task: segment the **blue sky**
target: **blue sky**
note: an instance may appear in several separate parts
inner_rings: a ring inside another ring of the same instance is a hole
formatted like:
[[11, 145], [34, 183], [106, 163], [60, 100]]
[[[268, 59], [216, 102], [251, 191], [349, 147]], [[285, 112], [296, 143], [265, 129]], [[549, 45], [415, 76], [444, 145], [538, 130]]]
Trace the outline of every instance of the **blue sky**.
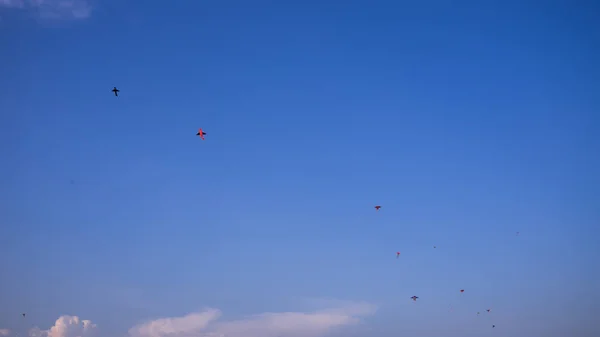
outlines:
[[[128, 1], [73, 2], [75, 9], [47, 0], [44, 7], [0, 5], [0, 184], [0, 327], [20, 335], [33, 325], [48, 330], [62, 314], [92, 320], [105, 335], [125, 335], [130, 328], [145, 321], [216, 308], [224, 314], [216, 330], [237, 337], [230, 323], [252, 314], [317, 311], [334, 306], [347, 317], [364, 316], [363, 325], [344, 327], [355, 336], [533, 336], [593, 336], [600, 298], [599, 273], [600, 165], [599, 108], [600, 76], [597, 19], [600, 7], [591, 1], [373, 1]], [[306, 337], [303, 331], [261, 337]], [[200, 126], [208, 133], [204, 142], [194, 136]], [[363, 309], [349, 310], [354, 305], [332, 299], [364, 303]], [[119, 98], [109, 92], [115, 85], [121, 90]]]

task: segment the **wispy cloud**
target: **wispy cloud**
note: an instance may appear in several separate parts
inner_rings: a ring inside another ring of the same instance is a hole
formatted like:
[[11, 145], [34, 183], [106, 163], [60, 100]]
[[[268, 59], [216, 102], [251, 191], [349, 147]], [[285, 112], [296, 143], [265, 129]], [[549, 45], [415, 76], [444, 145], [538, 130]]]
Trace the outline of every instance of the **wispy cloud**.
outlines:
[[92, 11], [92, 7], [89, 0], [0, 0], [0, 6], [24, 10], [34, 10], [44, 17], [55, 18], [65, 18], [84, 19], [90, 16]]
[[0, 5], [7, 7], [23, 8], [25, 3], [25, 0], [0, 0]]
[[[11, 331], [8, 329], [0, 329], [0, 336], [9, 336]], [[0, 0], [0, 1], [4, 1], [5, 0]]]
[[375, 313], [376, 307], [365, 303], [353, 303], [347, 306], [310, 312], [297, 312], [265, 313], [248, 317], [243, 319], [227, 321], [217, 321], [221, 314], [219, 310], [211, 309], [177, 318], [165, 318], [147, 322], [132, 328], [129, 332], [129, 337], [263, 337], [321, 337], [333, 329], [361, 322], [360, 318]]
[[217, 319], [221, 316], [221, 311], [214, 309], [209, 309], [198, 313], [192, 313], [182, 317], [163, 318], [154, 320], [135, 326], [129, 330], [129, 335], [133, 337], [160, 337], [169, 335], [170, 336], [197, 336], [205, 330], [209, 324]]

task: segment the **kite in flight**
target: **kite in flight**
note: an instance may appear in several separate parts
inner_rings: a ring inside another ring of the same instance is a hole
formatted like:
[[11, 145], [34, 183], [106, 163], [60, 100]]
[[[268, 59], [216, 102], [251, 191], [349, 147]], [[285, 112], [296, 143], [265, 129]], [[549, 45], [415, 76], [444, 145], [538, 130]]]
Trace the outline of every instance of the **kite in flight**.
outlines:
[[379, 210], [381, 207], [382, 206], [377, 205], [374, 207], [378, 212]]
[[461, 289], [460, 292], [463, 293], [464, 293], [464, 289]]
[[203, 140], [205, 140], [204, 135], [206, 135], [205, 131], [204, 133], [201, 127], [196, 135], [200, 137]]
[[492, 309], [489, 309], [485, 310], [489, 313], [491, 310]]
[[115, 96], [119, 97], [118, 96], [118, 92], [121, 91], [116, 88], [116, 87], [112, 87], [114, 88], [110, 91], [114, 92]]
[[415, 301], [420, 297], [414, 296], [413, 296], [410, 298], [414, 301]]
[[400, 254], [400, 252], [397, 252], [397, 258], [399, 258]]

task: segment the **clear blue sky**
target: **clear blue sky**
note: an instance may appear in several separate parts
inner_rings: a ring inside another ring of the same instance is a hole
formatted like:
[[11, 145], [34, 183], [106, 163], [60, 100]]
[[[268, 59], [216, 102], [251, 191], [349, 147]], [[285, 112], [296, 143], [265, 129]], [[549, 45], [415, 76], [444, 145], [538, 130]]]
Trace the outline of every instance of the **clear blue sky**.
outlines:
[[[256, 1], [98, 1], [89, 18], [80, 20], [37, 19], [30, 11], [0, 7], [0, 307], [0, 327], [20, 328], [12, 315], [26, 310], [39, 327], [49, 327], [60, 314], [75, 314], [90, 318], [113, 336], [146, 318], [181, 315], [205, 306], [216, 307], [231, 317], [268, 311], [300, 310], [296, 299], [327, 297], [376, 303], [380, 310], [366, 321], [375, 336], [450, 336], [590, 336], [599, 307], [600, 209], [600, 54], [599, 5], [589, 1], [360, 1]], [[495, 331], [490, 318], [473, 316], [493, 306]], [[208, 133], [204, 142], [194, 136], [200, 126]], [[113, 85], [121, 90], [119, 98], [110, 93]]]

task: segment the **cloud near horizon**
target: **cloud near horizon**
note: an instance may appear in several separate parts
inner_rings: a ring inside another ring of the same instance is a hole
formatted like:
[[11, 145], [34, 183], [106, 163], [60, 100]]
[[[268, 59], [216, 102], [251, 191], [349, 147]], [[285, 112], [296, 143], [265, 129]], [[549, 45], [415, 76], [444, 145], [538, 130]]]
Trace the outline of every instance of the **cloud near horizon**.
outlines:
[[[199, 312], [190, 313], [184, 316], [162, 318], [148, 321], [137, 325], [129, 329], [127, 337], [283, 337], [319, 337], [324, 336], [334, 329], [356, 324], [361, 322], [361, 318], [374, 314], [377, 309], [375, 306], [365, 303], [350, 303], [344, 307], [332, 308], [310, 312], [294, 312], [264, 313], [235, 320], [218, 320], [221, 316], [221, 310], [209, 308]], [[29, 337], [99, 337], [97, 326], [88, 320], [82, 320], [76, 316], [61, 316], [49, 330], [30, 329]]]
[[0, 7], [5, 7], [24, 10], [33, 10], [38, 12], [40, 16], [47, 18], [66, 18], [83, 19], [88, 18], [91, 14], [92, 8], [90, 0], [0, 0]]
[[360, 322], [360, 318], [366, 316], [374, 314], [376, 308], [372, 305], [364, 303], [354, 303], [347, 306], [311, 312], [294, 312], [266, 313], [250, 316], [243, 319], [227, 321], [217, 321], [222, 313], [216, 309], [207, 309], [203, 312], [193, 313], [182, 317], [170, 318], [165, 318], [147, 322], [134, 327], [129, 330], [129, 337], [257, 337], [316, 337], [323, 336], [335, 328], [356, 324]]
[[42, 330], [38, 328], [32, 328], [29, 332], [29, 337], [97, 337], [97, 326], [89, 320], [83, 320], [76, 316], [63, 315], [57, 319], [54, 325], [49, 330]]

